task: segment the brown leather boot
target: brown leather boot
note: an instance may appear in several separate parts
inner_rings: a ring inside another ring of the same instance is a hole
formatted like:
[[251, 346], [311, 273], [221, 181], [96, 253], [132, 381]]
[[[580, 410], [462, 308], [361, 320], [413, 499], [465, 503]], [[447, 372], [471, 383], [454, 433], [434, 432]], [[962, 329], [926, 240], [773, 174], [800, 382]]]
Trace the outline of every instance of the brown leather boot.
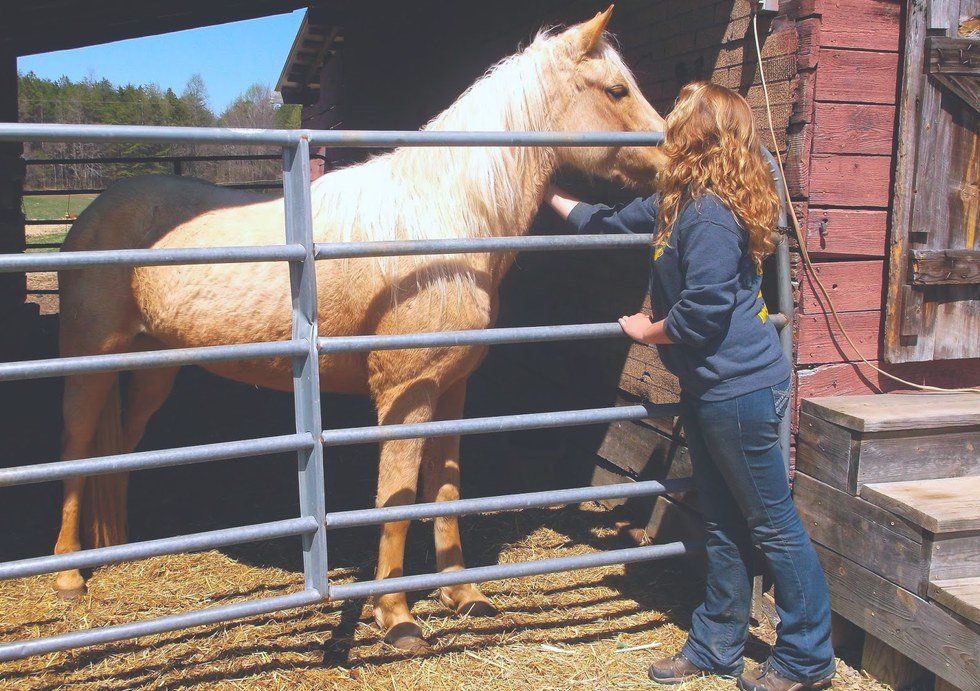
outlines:
[[680, 652], [670, 657], [657, 660], [649, 667], [648, 674], [649, 678], [656, 683], [668, 685], [680, 684], [696, 677], [707, 675], [707, 671], [696, 666]]
[[834, 674], [822, 680], [810, 683], [805, 683], [792, 680], [782, 675], [770, 664], [766, 661], [754, 672], [744, 674], [737, 679], [737, 687], [743, 691], [808, 691], [828, 688], [831, 684]]

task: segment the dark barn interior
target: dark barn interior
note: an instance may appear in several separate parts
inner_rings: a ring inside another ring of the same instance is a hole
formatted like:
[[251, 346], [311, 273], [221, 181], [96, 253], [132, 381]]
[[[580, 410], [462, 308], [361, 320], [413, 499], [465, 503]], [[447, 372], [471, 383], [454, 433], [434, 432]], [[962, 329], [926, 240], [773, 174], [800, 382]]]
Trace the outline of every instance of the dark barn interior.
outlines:
[[[329, 2], [312, 8], [287, 66], [295, 86], [282, 89], [287, 101], [305, 102], [304, 126], [313, 128], [416, 129], [445, 107], [493, 63], [530, 41], [540, 28], [583, 20], [600, 8], [597, 2], [455, 3], [427, 0], [409, 5], [391, 2]], [[689, 467], [671, 438], [671, 420], [464, 438], [464, 497], [589, 483], [627, 477], [687, 476]], [[637, 398], [665, 403], [676, 396], [673, 381], [661, 368], [652, 349], [615, 342], [588, 342], [495, 346], [470, 386], [466, 417], [604, 406]], [[662, 114], [668, 111], [679, 88], [690, 79], [709, 77], [738, 89], [758, 105], [758, 79], [747, 44], [748, 4], [745, 0], [621, 3], [610, 26], [645, 92]], [[290, 516], [297, 513], [293, 457], [242, 460], [137, 473], [131, 477], [130, 509], [131, 539], [143, 539]], [[608, 322], [642, 307], [646, 284], [644, 256], [632, 251], [530, 253], [519, 257], [503, 286], [499, 326]], [[52, 28], [40, 2], [12, 15], [0, 40], [2, 72], [0, 99], [5, 119], [16, 114], [16, 56], [292, 10], [304, 2], [106, 4], [104, 15], [73, 24], [70, 13], [92, 4], [78, 2], [58, 11], [65, 25]], [[293, 431], [289, 397], [225, 381], [196, 368], [185, 368], [169, 401], [152, 422], [140, 449], [167, 448]], [[0, 438], [4, 438], [3, 466], [57, 459], [60, 433], [60, 379], [0, 384]], [[0, 536], [0, 560], [44, 554], [54, 542], [61, 488], [50, 484], [0, 490], [0, 520], [32, 527]], [[57, 316], [38, 317], [34, 304], [24, 302], [23, 276], [5, 276], [0, 291], [4, 360], [56, 357]], [[332, 449], [327, 455], [328, 505], [335, 509], [372, 505], [376, 447]], [[793, 17], [779, 15], [765, 44], [780, 131], [785, 133], [792, 106], [798, 28]], [[5, 145], [0, 154], [0, 250], [10, 252], [23, 250], [23, 217], [20, 213], [18, 147]], [[373, 413], [367, 400], [324, 396], [325, 428], [373, 424]], [[579, 192], [594, 199], [615, 200], [624, 194], [589, 181], [567, 180]], [[360, 151], [325, 152], [329, 166], [358, 159]], [[555, 218], [542, 212], [535, 233], [561, 232]], [[648, 462], [634, 468], [621, 452], [639, 445]], [[641, 524], [650, 517], [650, 504], [638, 507]]]

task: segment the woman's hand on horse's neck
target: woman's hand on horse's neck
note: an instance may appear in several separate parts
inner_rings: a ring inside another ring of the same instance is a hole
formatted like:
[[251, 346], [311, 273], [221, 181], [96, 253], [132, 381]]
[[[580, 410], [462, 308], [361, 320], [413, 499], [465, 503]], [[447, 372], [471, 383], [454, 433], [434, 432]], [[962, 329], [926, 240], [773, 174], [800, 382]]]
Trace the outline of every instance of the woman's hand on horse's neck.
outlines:
[[544, 200], [563, 220], [567, 220], [572, 210], [580, 201], [561, 188], [553, 184], [549, 184], [545, 191], [545, 195]]

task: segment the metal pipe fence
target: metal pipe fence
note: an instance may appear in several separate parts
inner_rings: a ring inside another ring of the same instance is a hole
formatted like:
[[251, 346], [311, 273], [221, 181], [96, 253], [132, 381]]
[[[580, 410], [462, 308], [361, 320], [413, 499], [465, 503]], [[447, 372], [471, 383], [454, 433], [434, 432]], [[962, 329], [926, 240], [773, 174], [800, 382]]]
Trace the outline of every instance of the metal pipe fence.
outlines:
[[[685, 555], [698, 551], [699, 545], [683, 542], [365, 582], [334, 584], [328, 581], [326, 530], [405, 520], [540, 507], [603, 499], [653, 496], [690, 489], [690, 478], [539, 492], [328, 513], [324, 502], [323, 447], [419, 437], [426, 438], [593, 424], [675, 415], [677, 406], [648, 404], [330, 430], [322, 430], [318, 358], [322, 354], [376, 350], [614, 338], [625, 337], [617, 323], [542, 326], [409, 334], [320, 337], [317, 332], [316, 261], [342, 258], [459, 253], [647, 248], [650, 236], [558, 236], [335, 243], [314, 243], [310, 195], [310, 146], [381, 148], [405, 146], [655, 146], [663, 141], [660, 133], [524, 132], [412, 132], [261, 130], [90, 125], [0, 124], [0, 141], [106, 141], [269, 145], [281, 148], [285, 213], [284, 244], [272, 246], [98, 251], [57, 254], [0, 255], [0, 273], [81, 269], [90, 267], [276, 261], [289, 264], [293, 327], [290, 341], [84, 356], [0, 364], [0, 381], [254, 358], [287, 357], [292, 359], [296, 434], [0, 469], [0, 487], [61, 480], [75, 477], [232, 459], [282, 452], [296, 452], [301, 514], [297, 518], [23, 560], [0, 564], [0, 578], [15, 578], [254, 541], [297, 536], [302, 540], [305, 588], [291, 594], [203, 609], [134, 623], [88, 629], [44, 638], [0, 644], [0, 661], [109, 642], [306, 606], [327, 600], [368, 596]], [[785, 349], [791, 349], [792, 300], [787, 243], [781, 240], [776, 259], [779, 284], [779, 313], [772, 313]], [[788, 459], [788, 424], [781, 440]]]

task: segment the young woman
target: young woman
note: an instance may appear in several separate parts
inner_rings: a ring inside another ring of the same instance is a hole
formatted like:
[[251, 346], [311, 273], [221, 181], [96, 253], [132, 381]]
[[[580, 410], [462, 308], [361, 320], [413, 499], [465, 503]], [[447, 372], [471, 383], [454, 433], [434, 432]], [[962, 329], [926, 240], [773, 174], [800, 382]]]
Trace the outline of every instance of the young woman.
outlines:
[[705, 600], [694, 612], [688, 640], [679, 654], [653, 663], [648, 674], [656, 682], [672, 685], [703, 674], [741, 675], [750, 614], [752, 544], [762, 550], [775, 583], [776, 606], [781, 620], [770, 659], [754, 674], [739, 676], [738, 687], [746, 691], [813, 689], [829, 686], [836, 667], [831, 645], [829, 594], [817, 557], [792, 503], [779, 444], [778, 428], [790, 399], [791, 366], [783, 354], [761, 293], [762, 262], [775, 248], [771, 239], [779, 204], [770, 170], [761, 154], [750, 107], [740, 95], [711, 83], [693, 83], [684, 87], [668, 119], [663, 149], [668, 161], [658, 180], [659, 194], [615, 208], [578, 202], [556, 186], [549, 189], [545, 200], [581, 233], [652, 233], [650, 293], [654, 317], [639, 313], [619, 319], [624, 332], [639, 342], [656, 345], [665, 366], [679, 378], [682, 394], [682, 422], [693, 461], [695, 482], [706, 526], [707, 582]]

